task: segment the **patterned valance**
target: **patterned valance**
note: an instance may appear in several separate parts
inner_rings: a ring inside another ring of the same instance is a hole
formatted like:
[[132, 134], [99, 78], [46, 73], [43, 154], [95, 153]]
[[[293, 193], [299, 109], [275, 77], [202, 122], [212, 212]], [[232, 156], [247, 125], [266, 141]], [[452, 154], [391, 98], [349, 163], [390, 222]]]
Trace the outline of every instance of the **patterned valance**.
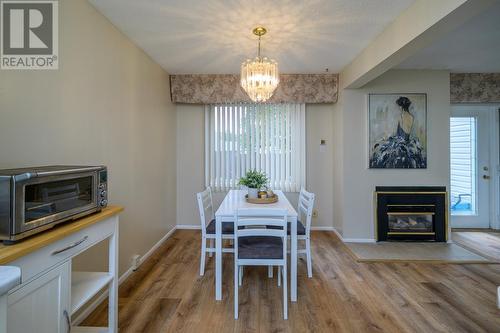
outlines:
[[[240, 79], [239, 75], [227, 74], [219, 75], [198, 74], [200, 75], [170, 75], [171, 100], [175, 103], [206, 104], [248, 102], [252, 102], [240, 86]], [[280, 77], [280, 83], [273, 96], [268, 102], [273, 103], [336, 103], [338, 95], [338, 74], [282, 74]]]
[[450, 99], [451, 103], [500, 103], [500, 73], [452, 73], [450, 76]]

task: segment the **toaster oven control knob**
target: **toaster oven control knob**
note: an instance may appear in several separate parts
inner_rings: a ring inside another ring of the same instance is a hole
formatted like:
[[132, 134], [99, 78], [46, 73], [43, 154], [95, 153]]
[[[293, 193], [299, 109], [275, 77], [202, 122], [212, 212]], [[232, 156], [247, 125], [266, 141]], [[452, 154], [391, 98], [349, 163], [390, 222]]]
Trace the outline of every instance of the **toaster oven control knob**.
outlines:
[[106, 189], [105, 188], [105, 184], [103, 183], [102, 183], [99, 185], [99, 189], [102, 190]]
[[105, 197], [107, 193], [106, 190], [102, 190], [101, 189], [100, 194], [101, 197]]
[[104, 207], [105, 206], [107, 205], [107, 201], [108, 200], [104, 199], [100, 201], [100, 206]]

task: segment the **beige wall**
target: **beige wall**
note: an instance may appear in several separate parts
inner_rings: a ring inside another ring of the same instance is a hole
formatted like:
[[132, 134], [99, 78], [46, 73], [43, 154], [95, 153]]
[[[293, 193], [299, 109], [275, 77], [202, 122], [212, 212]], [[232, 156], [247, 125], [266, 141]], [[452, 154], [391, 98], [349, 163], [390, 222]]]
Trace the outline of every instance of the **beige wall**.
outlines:
[[[59, 1], [59, 27], [60, 69], [53, 71], [0, 71], [0, 168], [53, 164], [103, 164], [109, 167], [109, 194], [111, 203], [125, 206], [120, 225], [120, 272], [124, 272], [129, 266], [131, 256], [136, 253], [142, 255], [175, 225], [176, 194], [175, 189], [176, 166], [175, 161], [175, 109], [169, 99], [168, 74], [115, 28], [85, 0]], [[102, 247], [79, 260], [78, 266], [90, 266], [103, 261]]]
[[[343, 237], [349, 239], [374, 239], [374, 216], [373, 193], [376, 185], [442, 185], [449, 186], [449, 118], [450, 114], [449, 91], [449, 71], [403, 70], [391, 70], [360, 89], [351, 90], [347, 89], [341, 92], [335, 115], [336, 119], [343, 129], [340, 157], [341, 165], [339, 170], [334, 170], [334, 184], [341, 184], [341, 191], [343, 202], [340, 215], [334, 223], [342, 232]], [[427, 108], [428, 168], [417, 170], [392, 170], [368, 169], [367, 108], [367, 93], [396, 93], [398, 92], [427, 93]]]
[[[177, 191], [178, 195], [177, 206], [177, 225], [200, 225], [199, 216], [195, 198], [195, 193], [204, 189], [204, 109], [202, 105], [177, 104], [177, 113]], [[333, 177], [332, 169], [333, 165], [333, 135], [331, 127], [333, 120], [333, 105], [306, 105], [306, 132], [307, 170], [306, 181], [308, 190], [316, 193], [316, 202], [315, 206], [318, 212], [318, 218], [313, 218], [312, 225], [318, 227], [332, 227]], [[214, 193], [214, 206], [218, 207], [226, 193]], [[297, 205], [297, 193], [286, 193], [293, 205]], [[320, 152], [319, 147], [321, 138], [326, 140], [326, 152]]]

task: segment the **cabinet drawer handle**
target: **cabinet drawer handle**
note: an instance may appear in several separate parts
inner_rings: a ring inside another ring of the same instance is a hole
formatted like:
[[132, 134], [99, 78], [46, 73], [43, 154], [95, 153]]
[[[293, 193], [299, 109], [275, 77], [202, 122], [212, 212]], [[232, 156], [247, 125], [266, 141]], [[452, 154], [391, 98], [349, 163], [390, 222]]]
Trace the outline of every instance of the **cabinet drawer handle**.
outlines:
[[65, 309], [63, 312], [63, 314], [66, 320], [67, 328], [67, 333], [70, 333], [71, 331], [71, 321], [68, 313]]
[[66, 251], [75, 247], [86, 241], [88, 238], [88, 236], [86, 236], [81, 239], [82, 240], [77, 241], [70, 245], [61, 249], [53, 251], [52, 254], [52, 255], [56, 255]]

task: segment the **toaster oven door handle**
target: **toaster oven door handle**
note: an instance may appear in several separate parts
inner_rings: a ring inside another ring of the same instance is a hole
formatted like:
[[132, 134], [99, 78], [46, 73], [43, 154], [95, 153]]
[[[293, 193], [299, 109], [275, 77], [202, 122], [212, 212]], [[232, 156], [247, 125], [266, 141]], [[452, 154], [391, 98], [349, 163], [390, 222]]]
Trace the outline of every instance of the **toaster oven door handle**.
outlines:
[[94, 166], [90, 167], [77, 167], [69, 169], [54, 170], [44, 171], [38, 171], [35, 176], [42, 177], [70, 174], [76, 173], [93, 172], [103, 169], [103, 167], [99, 166]]
[[52, 254], [52, 255], [56, 255], [62, 253], [79, 245], [86, 241], [88, 238], [88, 236], [86, 236], [81, 239], [61, 249], [53, 251]]

